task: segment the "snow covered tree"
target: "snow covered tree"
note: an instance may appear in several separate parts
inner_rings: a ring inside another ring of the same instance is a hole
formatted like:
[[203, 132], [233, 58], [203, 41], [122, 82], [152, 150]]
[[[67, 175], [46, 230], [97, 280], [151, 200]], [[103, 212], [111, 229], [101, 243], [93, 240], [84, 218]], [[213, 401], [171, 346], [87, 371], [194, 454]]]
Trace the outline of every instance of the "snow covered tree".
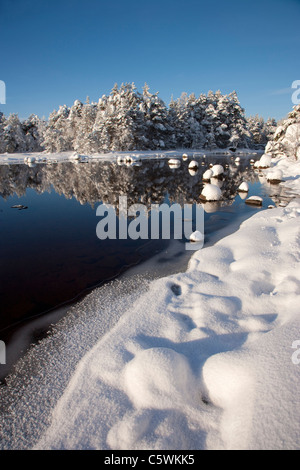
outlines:
[[266, 146], [267, 142], [271, 139], [276, 129], [276, 123], [275, 119], [270, 118], [265, 122], [263, 118], [257, 115], [253, 116], [250, 116], [247, 120], [248, 129], [251, 136], [249, 145], [253, 147], [253, 148], [262, 149]]
[[38, 152], [43, 149], [41, 144], [42, 140], [43, 133], [45, 130], [45, 122], [36, 115], [32, 114], [26, 120], [22, 122], [22, 127], [25, 134], [26, 151], [33, 152]]
[[4, 135], [5, 119], [4, 115], [1, 111], [0, 114], [0, 154], [3, 153], [5, 153], [5, 146]]
[[265, 152], [273, 154], [273, 156], [282, 155], [286, 155], [291, 158], [298, 159], [300, 158], [300, 105], [294, 106], [292, 111], [288, 114], [287, 118], [283, 120], [277, 128], [271, 139], [266, 146]]
[[46, 151], [51, 153], [67, 151], [73, 149], [72, 135], [72, 131], [70, 129], [70, 121], [67, 120], [69, 116], [70, 112], [70, 108], [65, 105], [60, 106], [58, 111], [53, 111], [50, 115], [47, 128], [45, 132], [42, 144]]
[[93, 130], [96, 118], [97, 110], [97, 103], [89, 103], [89, 99], [87, 102], [84, 106], [83, 104], [80, 114], [73, 115], [73, 132], [75, 133], [73, 143], [74, 150], [84, 153], [88, 154], [93, 153], [97, 151], [97, 147]]
[[22, 127], [22, 125], [17, 114], [11, 114], [2, 124], [2, 136], [1, 140], [2, 142], [1, 146], [4, 152], [12, 153], [15, 152], [26, 152], [26, 144], [25, 133]]
[[152, 94], [146, 83], [141, 94], [137, 91], [135, 85], [126, 83], [119, 87], [116, 83], [109, 96], [103, 95], [97, 103], [91, 103], [88, 97], [85, 105], [77, 99], [71, 108], [65, 105], [52, 112], [47, 123], [33, 115], [21, 123], [15, 114], [7, 118], [0, 116], [0, 151], [6, 152], [39, 151], [44, 148], [49, 152], [60, 152], [72, 150], [88, 154], [98, 152], [167, 149], [178, 147], [183, 148], [206, 148], [213, 149], [220, 148], [253, 146], [260, 149], [274, 133], [276, 122], [270, 118], [265, 124], [263, 119], [257, 116], [246, 119], [235, 92], [225, 95], [218, 91], [210, 91], [197, 97], [193, 94], [184, 93], [176, 100], [172, 99], [169, 109], [156, 93]]
[[147, 137], [150, 149], [159, 149], [172, 148], [175, 144], [175, 138], [174, 129], [172, 125], [172, 119], [164, 102], [158, 97], [158, 93], [152, 94], [149, 92], [149, 88], [146, 83], [143, 89], [143, 104], [144, 118], [146, 122], [147, 130]]

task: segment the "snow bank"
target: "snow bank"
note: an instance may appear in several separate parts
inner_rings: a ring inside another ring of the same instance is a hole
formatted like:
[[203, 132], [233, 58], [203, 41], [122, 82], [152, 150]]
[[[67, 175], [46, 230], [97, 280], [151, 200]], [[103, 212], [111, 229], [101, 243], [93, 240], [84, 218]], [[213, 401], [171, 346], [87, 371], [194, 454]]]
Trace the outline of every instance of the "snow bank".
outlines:
[[115, 327], [104, 336], [81, 361], [53, 413], [51, 425], [36, 445], [38, 449], [299, 449], [300, 437], [300, 401], [297, 389], [300, 378], [300, 366], [292, 361], [294, 341], [299, 339], [300, 249], [300, 199], [296, 199], [285, 208], [275, 208], [271, 211], [261, 211], [243, 223], [237, 232], [221, 240], [215, 245], [196, 252], [191, 259], [187, 272], [171, 276], [152, 282], [149, 290], [126, 311]]
[[300, 160], [296, 160], [296, 161], [291, 158], [289, 159], [285, 156], [280, 156], [272, 159], [272, 166], [271, 170], [262, 172], [266, 174], [267, 180], [271, 175], [275, 175], [280, 176], [282, 181], [281, 185], [284, 184], [284, 188], [291, 191], [291, 194], [295, 193], [299, 195], [300, 181]]

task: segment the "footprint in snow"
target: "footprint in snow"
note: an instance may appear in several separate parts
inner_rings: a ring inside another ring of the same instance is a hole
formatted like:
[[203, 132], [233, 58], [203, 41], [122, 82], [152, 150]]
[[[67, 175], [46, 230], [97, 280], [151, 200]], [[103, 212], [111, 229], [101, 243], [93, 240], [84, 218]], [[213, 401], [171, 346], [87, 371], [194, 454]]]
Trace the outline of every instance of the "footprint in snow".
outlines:
[[174, 283], [171, 287], [172, 292], [177, 296], [180, 296], [182, 292], [181, 289], [181, 287], [179, 285], [175, 284]]

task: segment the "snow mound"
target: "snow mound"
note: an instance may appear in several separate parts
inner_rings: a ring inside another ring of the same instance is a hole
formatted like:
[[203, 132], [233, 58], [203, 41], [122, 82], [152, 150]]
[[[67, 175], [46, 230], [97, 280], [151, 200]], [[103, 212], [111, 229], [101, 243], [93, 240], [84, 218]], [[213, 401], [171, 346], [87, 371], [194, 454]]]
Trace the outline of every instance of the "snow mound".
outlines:
[[124, 371], [125, 388], [129, 397], [136, 408], [173, 409], [180, 409], [183, 403], [196, 407], [199, 402], [199, 398], [198, 389], [195, 377], [191, 370], [190, 366], [186, 357], [168, 348], [151, 348], [138, 353], [134, 359], [127, 364]]
[[202, 178], [203, 178], [204, 181], [208, 181], [212, 178], [213, 174], [213, 171], [210, 169], [209, 169], [205, 171]]
[[168, 162], [169, 166], [173, 168], [178, 168], [182, 165], [181, 164], [180, 160], [176, 159], [170, 159]]
[[202, 242], [204, 239], [204, 235], [199, 231], [194, 231], [190, 236], [190, 241], [195, 242]]
[[77, 153], [74, 154], [69, 156], [69, 160], [72, 161], [80, 161], [81, 159], [81, 155], [80, 155]]
[[217, 201], [221, 199], [222, 198], [222, 194], [221, 190], [218, 186], [211, 184], [206, 183], [204, 187], [201, 194], [201, 198], [202, 198], [207, 201]]
[[213, 174], [212, 175], [213, 177], [217, 177], [221, 176], [224, 172], [224, 169], [222, 165], [216, 164], [218, 165], [213, 165], [213, 167], [211, 169]]
[[197, 169], [199, 165], [197, 161], [194, 160], [190, 162], [188, 166], [189, 169]]
[[273, 171], [267, 173], [267, 180], [270, 182], [276, 183], [280, 183], [281, 182], [283, 178], [283, 174], [282, 170], [278, 169], [274, 169]]
[[272, 155], [270, 154], [263, 154], [259, 160], [255, 162], [254, 166], [255, 168], [259, 168], [263, 169], [268, 168], [271, 166]]
[[253, 205], [262, 206], [263, 199], [259, 196], [252, 196], [248, 198], [245, 202], [248, 204]]
[[36, 158], [32, 156], [29, 156], [24, 158], [24, 163], [29, 164], [34, 164], [36, 162]]
[[241, 192], [248, 192], [249, 190], [249, 186], [247, 182], [242, 182], [238, 188], [238, 191]]
[[197, 169], [193, 169], [189, 168], [188, 171], [191, 176], [195, 176], [197, 173], [198, 172]]

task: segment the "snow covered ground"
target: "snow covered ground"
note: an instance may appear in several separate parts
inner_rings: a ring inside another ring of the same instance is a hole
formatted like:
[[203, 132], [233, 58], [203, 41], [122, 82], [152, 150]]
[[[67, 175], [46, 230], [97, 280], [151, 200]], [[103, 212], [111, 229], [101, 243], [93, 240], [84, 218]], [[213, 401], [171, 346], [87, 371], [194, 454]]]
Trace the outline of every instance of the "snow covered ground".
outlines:
[[[149, 289], [133, 303], [110, 331], [106, 333], [82, 359], [53, 411], [52, 422], [36, 444], [35, 449], [294, 449], [300, 448], [300, 324], [299, 305], [300, 281], [300, 198], [292, 201], [288, 206], [265, 210], [258, 209], [255, 215], [241, 224], [239, 230], [216, 243], [193, 254], [186, 272], [166, 277], [152, 282]], [[300, 195], [300, 164], [281, 158], [273, 161], [272, 165], [282, 171], [285, 186], [292, 192]]]

